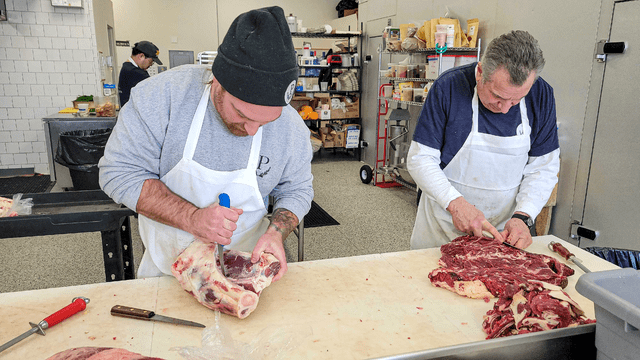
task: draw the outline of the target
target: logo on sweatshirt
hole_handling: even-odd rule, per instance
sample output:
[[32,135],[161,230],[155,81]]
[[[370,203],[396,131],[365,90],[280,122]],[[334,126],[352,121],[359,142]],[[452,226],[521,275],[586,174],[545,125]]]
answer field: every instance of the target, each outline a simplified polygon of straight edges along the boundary
[[257,176],[262,178],[268,174],[271,169],[270,165],[265,171],[266,166],[270,161],[268,157],[261,155],[260,156],[259,163],[257,168],[256,173]]

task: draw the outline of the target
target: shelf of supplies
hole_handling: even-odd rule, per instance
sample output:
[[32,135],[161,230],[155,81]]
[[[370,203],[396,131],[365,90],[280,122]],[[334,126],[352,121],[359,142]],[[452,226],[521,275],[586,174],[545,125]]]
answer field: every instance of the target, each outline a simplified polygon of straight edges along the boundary
[[295,32],[290,34],[292,37],[309,38],[339,38],[354,37],[358,37],[361,35],[358,33],[340,33],[332,34],[334,33],[329,34],[325,33],[305,33]]
[[[319,65],[299,65],[300,68],[328,68],[331,66],[327,65],[321,65],[317,64]],[[360,69],[360,66],[341,66],[337,67],[332,67],[332,70],[351,69]]]
[[436,80],[437,79],[421,78],[411,78],[395,77],[391,77],[381,76],[382,80],[383,79],[398,81],[405,81],[424,82],[432,82]]
[[[426,53],[436,53],[436,48],[423,48],[409,51],[404,50],[396,51],[388,51],[386,50],[382,52],[385,54],[403,54]],[[451,52],[478,52],[478,47],[471,48],[467,47],[452,47],[454,48],[449,48],[442,54],[445,54],[450,51]]]
[[399,100],[395,100],[391,98],[382,97],[378,97],[379,100],[385,100],[391,102],[396,102],[396,103],[412,105],[417,106],[423,106],[424,104],[424,102],[405,101]]
[[299,93],[321,93],[338,94],[342,94],[347,95],[350,93],[358,93],[361,91],[357,90],[347,90],[349,91],[341,90],[330,90],[326,91],[318,90],[317,91],[311,90],[307,90],[299,91],[297,90],[294,92]]

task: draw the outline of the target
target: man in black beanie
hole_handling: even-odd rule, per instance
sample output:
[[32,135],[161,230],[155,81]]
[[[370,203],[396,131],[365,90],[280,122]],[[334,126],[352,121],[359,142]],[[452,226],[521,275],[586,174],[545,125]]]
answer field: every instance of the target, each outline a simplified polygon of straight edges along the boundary
[[[102,189],[116,201],[138,211],[140,233],[146,249],[138,271],[138,277],[171,275],[171,265],[179,254],[194,240],[224,245],[228,248],[252,253],[252,261],[257,262],[263,253],[271,253],[279,260],[281,268],[274,280],[281,278],[287,270],[283,241],[309,211],[313,197],[311,162],[312,154],[309,131],[295,109],[288,105],[293,95],[298,72],[294,47],[283,10],[276,6],[242,13],[232,22],[211,68],[200,65],[183,65],[150,78],[132,89],[130,101],[121,111],[100,163],[100,182]],[[218,195],[225,192],[230,198],[230,209],[218,205]],[[275,199],[271,220],[266,217],[269,194]]]
[[163,63],[158,59],[159,48],[149,41],[140,41],[133,46],[132,53],[128,61],[124,63],[120,71],[119,76],[118,89],[120,104],[121,108],[129,99],[131,89],[140,82],[150,77],[147,70],[154,62],[160,65]]

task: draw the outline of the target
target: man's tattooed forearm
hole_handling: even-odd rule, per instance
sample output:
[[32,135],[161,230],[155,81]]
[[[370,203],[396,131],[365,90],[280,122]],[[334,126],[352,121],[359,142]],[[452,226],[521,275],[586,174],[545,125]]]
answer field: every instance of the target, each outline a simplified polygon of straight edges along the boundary
[[279,208],[274,211],[271,220],[270,227],[273,227],[274,229],[282,234],[282,238],[285,239],[295,228],[298,224],[298,220],[296,216],[290,211],[285,209]]

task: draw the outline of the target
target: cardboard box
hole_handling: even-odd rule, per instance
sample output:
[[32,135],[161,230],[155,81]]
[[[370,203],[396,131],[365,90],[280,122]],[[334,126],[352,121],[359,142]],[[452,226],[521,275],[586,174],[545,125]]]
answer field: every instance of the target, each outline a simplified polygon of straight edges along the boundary
[[345,102],[345,109],[332,109],[331,114],[331,119],[341,119],[358,118],[360,117],[359,108],[359,98],[357,97],[353,98],[352,102],[345,101],[345,96],[338,96],[333,98],[339,98],[341,102]]
[[321,140],[324,148],[331,148],[335,147],[335,145],[334,140],[336,135],[336,131],[329,127],[323,126],[320,129]]
[[343,11],[343,15],[344,17],[355,14],[357,15],[358,14],[358,10],[357,8],[355,9],[346,9]]
[[336,147],[345,147],[346,143],[345,139],[346,133],[347,132],[343,131],[341,132],[336,132],[336,133],[333,139],[334,145]]
[[319,116],[320,119],[325,120],[331,119],[331,110],[321,110]]

